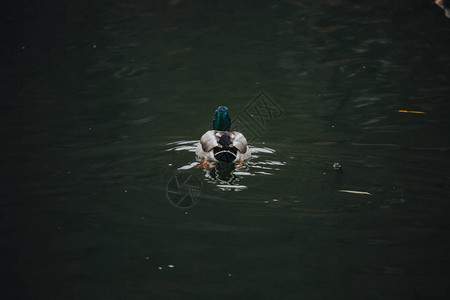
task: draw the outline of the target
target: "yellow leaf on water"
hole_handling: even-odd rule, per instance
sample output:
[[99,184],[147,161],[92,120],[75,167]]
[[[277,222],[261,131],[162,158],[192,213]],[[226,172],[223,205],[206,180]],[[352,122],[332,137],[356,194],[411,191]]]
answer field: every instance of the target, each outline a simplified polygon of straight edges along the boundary
[[421,114],[426,114],[426,112],[420,111],[404,110],[398,110],[396,111],[402,113],[406,113]]

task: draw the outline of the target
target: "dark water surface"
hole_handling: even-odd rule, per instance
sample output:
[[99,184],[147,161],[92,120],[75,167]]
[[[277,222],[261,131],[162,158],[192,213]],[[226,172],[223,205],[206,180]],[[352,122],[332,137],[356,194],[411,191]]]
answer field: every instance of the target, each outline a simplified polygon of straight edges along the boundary
[[[428,1],[286,1],[282,2],[136,1],[57,2],[12,4],[2,12],[1,173],[2,292],[13,299],[450,299],[450,218],[449,177],[450,22],[439,8]],[[240,121],[251,137],[255,158],[225,179],[234,178],[232,190],[214,174],[197,168],[193,150],[199,137],[210,128],[213,111],[219,105],[228,105],[232,118]],[[171,178],[182,171],[202,183],[200,202],[190,209],[180,209],[169,203]],[[265,121],[245,113],[262,90],[279,110],[269,112],[259,105]],[[333,162],[339,162],[345,171],[333,171]]]

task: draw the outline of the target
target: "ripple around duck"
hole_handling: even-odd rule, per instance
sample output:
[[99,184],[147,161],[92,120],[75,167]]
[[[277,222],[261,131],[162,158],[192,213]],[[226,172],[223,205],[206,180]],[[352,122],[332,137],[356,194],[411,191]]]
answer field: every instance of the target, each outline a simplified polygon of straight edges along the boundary
[[181,141],[173,142],[166,144],[171,146],[173,146],[165,151],[182,151],[195,152],[196,147],[199,141],[195,140],[187,141],[183,140]]
[[[247,161],[243,165],[239,170],[233,165],[217,163],[215,167],[211,169],[205,169],[204,172],[205,180],[213,184],[215,184],[218,189],[226,191],[241,191],[248,188],[240,182],[246,177],[265,176],[269,176],[274,175],[274,171],[279,171],[281,167],[285,166],[287,162],[269,159],[271,156],[276,154],[276,150],[268,147],[256,147],[250,146],[250,150],[253,156]],[[195,152],[199,141],[197,140],[182,140],[168,143],[169,148],[164,151],[180,151]],[[177,171],[185,170],[189,170],[194,168],[200,164],[201,159],[194,157],[195,161],[191,161],[184,165],[177,167]]]
[[261,148],[259,147],[254,147],[250,146],[250,151],[251,149],[252,154],[259,153],[267,153],[272,154],[276,152],[274,149],[266,147]]

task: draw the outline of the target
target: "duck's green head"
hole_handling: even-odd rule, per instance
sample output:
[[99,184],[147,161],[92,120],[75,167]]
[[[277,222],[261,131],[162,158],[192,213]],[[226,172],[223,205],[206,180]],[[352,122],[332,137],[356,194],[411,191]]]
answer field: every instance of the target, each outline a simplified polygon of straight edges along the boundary
[[231,119],[229,115],[228,108],[225,106],[219,106],[216,110],[213,120],[212,124],[213,130],[224,131],[229,131],[231,127]]

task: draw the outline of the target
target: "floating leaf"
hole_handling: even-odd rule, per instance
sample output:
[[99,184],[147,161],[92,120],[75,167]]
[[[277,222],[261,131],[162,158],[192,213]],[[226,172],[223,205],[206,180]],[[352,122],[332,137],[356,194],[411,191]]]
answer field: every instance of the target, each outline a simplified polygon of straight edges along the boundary
[[421,111],[405,110],[398,110],[396,111],[402,113],[406,113],[421,114],[426,114],[426,112]]

